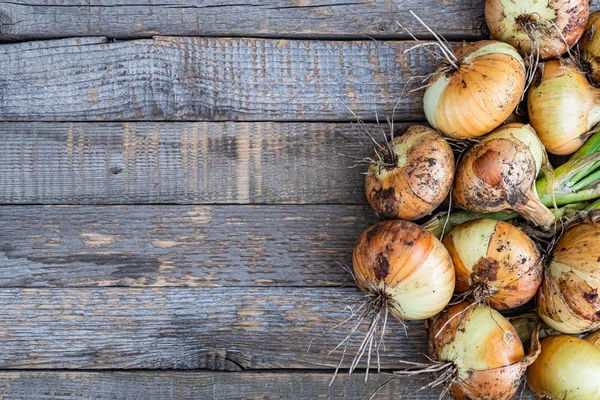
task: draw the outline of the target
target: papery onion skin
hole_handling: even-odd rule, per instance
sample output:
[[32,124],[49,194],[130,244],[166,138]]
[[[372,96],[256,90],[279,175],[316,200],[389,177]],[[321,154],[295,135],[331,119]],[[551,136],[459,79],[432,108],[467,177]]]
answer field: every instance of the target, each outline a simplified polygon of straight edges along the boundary
[[548,152],[559,155],[571,154],[580,148],[585,142],[587,132],[593,128],[596,123],[600,122],[600,91],[590,85],[582,71],[572,61],[565,59],[548,61],[542,64],[539,79],[534,82],[527,95],[528,109],[530,123],[537,133]]
[[593,344],[600,349],[600,330],[593,332],[585,336],[584,339],[585,340]]
[[593,222],[589,221],[570,227],[555,244],[545,276],[537,297],[538,313],[547,325],[560,332],[575,334],[600,329],[600,222]]
[[488,219],[477,219],[459,225],[443,238],[443,243],[450,253],[455,269],[456,282],[455,293],[463,293],[471,290],[478,285],[483,285],[490,294],[485,300],[492,307],[497,310],[504,310],[520,306],[526,303],[534,297],[540,285],[542,278],[543,266],[541,260],[541,255],[535,243],[522,231],[510,223]]
[[[395,219],[414,220],[430,214],[441,204],[451,190],[455,168],[453,152],[449,144],[441,135],[431,128],[419,125],[409,127],[403,135],[395,137],[391,145],[396,156],[395,168],[386,167],[374,164],[370,164],[366,180],[366,195],[370,204],[381,219]],[[382,159],[390,155],[381,154]],[[387,147],[382,153],[389,151]]]
[[551,211],[542,204],[533,189],[534,182],[545,158],[545,153],[542,145],[530,126],[516,123],[501,126],[472,147],[465,153],[457,169],[452,194],[455,204],[466,210],[478,213],[496,212],[506,210],[513,210],[518,212],[529,221],[538,226],[545,228],[551,225],[555,218]]
[[523,362],[525,357],[523,346],[513,326],[497,311],[483,305],[470,307],[470,303],[464,302],[451,306],[437,317],[430,328],[429,350],[430,356],[436,360],[452,362],[456,365],[459,373],[451,387],[450,393],[455,399],[464,400],[472,399],[487,400],[498,400],[511,399],[516,392],[528,362]]
[[538,358],[527,368],[527,379],[529,387],[536,398],[548,400],[600,400],[600,349],[582,339],[566,335],[557,335],[544,338],[541,342],[542,351]]
[[487,0],[485,6],[485,19],[493,38],[509,43],[516,48],[523,54],[530,54],[534,48],[532,38],[524,28],[522,22],[529,22],[536,27],[534,35],[537,40],[539,54],[542,59],[557,57],[565,53],[567,49],[575,44],[583,34],[588,17],[589,9],[589,0]]
[[450,257],[443,244],[428,231],[416,224],[403,220],[381,221],[370,227],[360,235],[354,249],[353,256],[354,275],[360,288],[366,293],[376,295],[380,293],[391,299],[389,311],[392,315],[404,320],[419,320],[431,317],[446,307],[452,296],[455,284],[454,271]]
[[464,45],[454,51],[459,61],[459,70],[448,70],[446,65],[441,66],[432,79],[424,95],[424,111],[429,124],[447,136],[460,139],[478,137],[486,134],[503,123],[518,106],[525,86],[525,66],[521,57],[511,45],[497,41],[482,41]]
[[600,31],[600,12],[596,11],[590,15],[587,25],[586,30],[579,43],[580,49],[585,71],[592,82],[596,85],[600,83]]

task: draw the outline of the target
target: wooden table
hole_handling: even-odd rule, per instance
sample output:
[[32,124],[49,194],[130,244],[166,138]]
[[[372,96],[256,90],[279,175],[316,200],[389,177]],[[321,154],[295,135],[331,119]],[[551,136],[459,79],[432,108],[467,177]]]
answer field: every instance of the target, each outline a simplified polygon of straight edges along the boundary
[[[328,386],[341,353],[327,354],[344,337],[344,330],[322,333],[349,315],[346,306],[356,304],[361,295],[338,263],[350,265],[353,242],[375,219],[363,196],[364,167],[352,168],[356,161],[374,150],[351,122],[357,116],[375,131],[375,118],[390,114],[397,101],[396,122],[423,121],[421,92],[409,92],[421,84],[408,78],[433,71],[435,64],[421,49],[403,53],[413,44],[396,20],[423,39],[431,37],[406,11],[413,10],[450,40],[476,40],[484,37],[483,0],[433,1],[401,0],[315,0],[177,1],[59,0],[24,0],[0,3],[0,203],[0,398],[36,399],[366,399],[390,376],[373,374],[365,386],[362,371],[349,378],[344,374]],[[397,359],[422,359],[427,347],[422,323],[411,323],[408,337],[392,322],[381,367],[390,370],[398,367]],[[428,381],[396,379],[380,390],[377,399],[437,399],[438,390],[415,391]]]

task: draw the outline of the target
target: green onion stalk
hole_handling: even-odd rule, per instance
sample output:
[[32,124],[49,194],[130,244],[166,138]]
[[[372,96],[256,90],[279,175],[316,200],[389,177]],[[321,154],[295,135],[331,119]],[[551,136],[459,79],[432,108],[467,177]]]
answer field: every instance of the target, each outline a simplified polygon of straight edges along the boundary
[[[553,177],[549,178],[545,174],[537,180],[535,188],[540,201],[551,210],[555,217],[555,222],[562,221],[571,221],[582,212],[588,213],[592,211],[600,210],[600,130],[590,137],[582,147],[570,157],[569,161],[553,170]],[[423,224],[425,228],[431,231],[436,237],[441,238],[456,226],[460,224],[474,219],[485,218],[507,221],[519,218],[519,213],[512,211],[504,211],[488,213],[477,213],[462,211],[439,213]]]

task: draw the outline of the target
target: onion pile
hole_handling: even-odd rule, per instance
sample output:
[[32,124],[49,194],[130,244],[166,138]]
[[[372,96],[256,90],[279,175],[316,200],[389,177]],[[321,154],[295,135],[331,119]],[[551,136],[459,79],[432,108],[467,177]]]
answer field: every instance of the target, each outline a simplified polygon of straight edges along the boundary
[[589,0],[486,0],[485,7],[485,18],[492,37],[512,45],[523,54],[533,54],[543,59],[548,59],[562,55],[579,40],[584,31],[589,13]]
[[[429,358],[424,362],[400,361],[397,375],[434,374],[433,380],[425,388],[440,387],[456,399],[509,399],[515,394],[526,370],[531,391],[540,399],[600,399],[600,222],[596,222],[600,204],[600,132],[593,127],[600,122],[600,91],[587,82],[586,71],[593,80],[596,59],[600,60],[594,27],[600,17],[591,18],[579,52],[571,50],[585,31],[589,11],[588,0],[487,0],[485,14],[494,40],[465,44],[454,50],[427,26],[437,42],[416,44],[442,62],[431,75],[423,99],[423,110],[430,126],[411,125],[403,135],[395,135],[392,127],[390,140],[377,145],[365,179],[366,198],[378,217],[383,220],[364,231],[354,246],[352,275],[363,294],[362,302],[343,323],[355,321],[340,346],[344,354],[354,333],[366,332],[348,369],[353,373],[366,353],[367,376],[373,351],[378,359],[390,315],[407,330],[406,320],[427,320]],[[526,318],[515,319],[518,331],[500,312],[530,311]],[[572,154],[567,162],[552,168],[547,152],[563,155]],[[413,222],[433,212],[442,204],[445,210],[421,225]],[[583,339],[567,335],[593,332]],[[519,103],[527,99],[527,116]],[[530,345],[527,355],[521,337]],[[540,347],[539,333],[546,335]]]
[[443,137],[433,129],[425,126],[416,125],[409,127],[403,135],[395,137],[388,145],[382,146],[370,166],[366,178],[366,195],[369,202],[380,218],[385,219],[395,219],[414,220],[430,214],[440,205],[447,196],[452,186],[454,171],[454,157],[451,147]]

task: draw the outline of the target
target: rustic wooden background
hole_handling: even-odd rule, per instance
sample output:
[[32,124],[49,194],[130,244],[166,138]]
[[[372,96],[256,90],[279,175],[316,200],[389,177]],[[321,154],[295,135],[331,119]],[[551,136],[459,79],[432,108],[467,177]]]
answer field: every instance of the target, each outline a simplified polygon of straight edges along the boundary
[[[428,1],[410,0],[163,0],[153,5],[151,0],[20,0],[0,3],[0,267],[0,397],[8,399],[244,399],[367,399],[390,375],[372,375],[366,386],[361,372],[348,379],[343,373],[330,388],[328,384],[340,354],[327,354],[343,337],[343,332],[321,333],[346,317],[361,295],[337,263],[350,264],[352,244],[362,230],[375,221],[363,195],[363,168],[352,168],[354,161],[373,151],[353,124],[354,113],[376,129],[374,122],[398,105],[397,123],[423,121],[421,92],[400,92],[419,86],[408,78],[433,71],[434,62],[421,50],[404,53],[413,43],[395,21],[399,21],[423,40],[431,37],[407,12],[412,9],[451,41],[484,39],[483,0]],[[423,325],[412,323],[407,337],[391,322],[382,367],[393,370],[399,358],[420,359],[426,348]],[[377,399],[438,399],[438,390],[415,392],[426,380],[396,379],[379,392]]]

